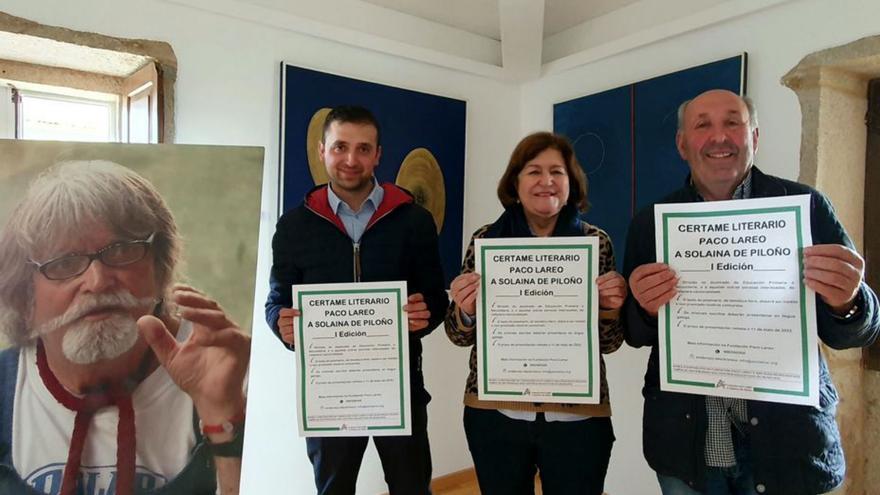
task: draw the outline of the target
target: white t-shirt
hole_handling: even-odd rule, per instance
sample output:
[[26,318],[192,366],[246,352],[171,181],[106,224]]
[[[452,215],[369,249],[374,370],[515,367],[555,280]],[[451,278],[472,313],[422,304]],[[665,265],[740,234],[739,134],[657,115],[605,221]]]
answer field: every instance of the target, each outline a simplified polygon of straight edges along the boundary
[[[74,426],[75,413],[57,402],[42,382],[36,364],[36,346],[27,346],[20,351],[12,429],[12,459],[14,467],[28,485],[42,493],[57,494],[60,489]],[[136,436],[136,463],[135,490],[159,488],[174,478],[185,466],[196,441],[193,424],[193,404],[191,399],[175,385],[163,367],[159,367],[136,388],[132,397],[135,414]],[[80,468],[85,495],[99,495],[112,492],[108,487],[115,486],[117,443],[118,409],[111,406],[99,411],[93,418],[88,431]],[[191,330],[181,325],[178,341]]]

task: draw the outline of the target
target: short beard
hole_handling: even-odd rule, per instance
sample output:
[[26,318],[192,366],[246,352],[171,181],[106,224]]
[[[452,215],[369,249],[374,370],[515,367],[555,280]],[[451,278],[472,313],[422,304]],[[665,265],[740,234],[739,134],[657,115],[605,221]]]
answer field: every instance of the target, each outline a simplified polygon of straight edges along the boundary
[[[62,351],[65,357],[73,363],[85,365],[118,357],[131,349],[137,341],[138,335],[136,320],[130,313],[134,310],[157,303],[155,298],[136,299],[129,291],[122,290],[113,293],[79,296],[64,313],[32,330],[33,336],[45,335],[67,326],[67,330],[62,338]],[[82,318],[97,309],[113,311],[111,315],[99,321],[89,321]]]
[[92,322],[80,320],[70,325],[62,339],[62,350],[65,357],[73,363],[84,365],[95,363],[99,361],[112,359],[120,356],[131,349],[137,341],[138,333],[136,321],[130,314],[120,312],[101,320]]

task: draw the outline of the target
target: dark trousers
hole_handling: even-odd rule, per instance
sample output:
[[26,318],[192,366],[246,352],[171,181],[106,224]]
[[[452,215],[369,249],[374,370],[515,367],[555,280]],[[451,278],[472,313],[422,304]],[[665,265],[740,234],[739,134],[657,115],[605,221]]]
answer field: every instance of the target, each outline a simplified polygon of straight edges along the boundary
[[482,495],[532,495],[534,491],[534,478],[536,471],[540,473],[542,490],[545,495],[572,495],[581,494],[598,495],[602,493],[614,437],[610,418],[606,417],[569,422],[546,422],[543,413],[539,413],[535,422],[512,419],[497,411],[465,407],[464,423],[468,444],[474,463]]
[[[430,485],[432,469],[430,451],[427,433],[427,413],[426,404],[412,403],[412,436],[394,436],[372,437],[383,467],[385,479],[391,495],[430,495]],[[354,495],[359,470],[369,437],[307,437],[307,452],[313,467],[317,491],[317,495]]]
[[736,464],[729,467],[706,467],[706,488],[702,491],[698,491],[692,488],[685,482],[673,476],[657,474],[658,481],[663,495],[759,495],[754,481],[750,450],[749,439],[732,428],[732,435]]

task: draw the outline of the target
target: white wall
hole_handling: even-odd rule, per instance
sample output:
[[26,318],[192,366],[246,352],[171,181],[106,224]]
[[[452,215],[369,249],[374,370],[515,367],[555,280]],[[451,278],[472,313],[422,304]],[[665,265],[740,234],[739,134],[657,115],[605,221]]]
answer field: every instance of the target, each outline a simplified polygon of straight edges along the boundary
[[[267,147],[254,325],[255,331],[249,395],[248,428],[243,494],[314,493],[304,442],[295,437],[292,354],[282,350],[261,320],[270,262],[270,240],[276,218],[274,201],[277,191],[279,61],[354,77],[468,100],[464,243],[475,228],[495,218],[500,210],[493,190],[514,144],[528,131],[552,128],[552,104],[744,52],[749,51],[749,94],[755,98],[761,117],[761,142],[757,162],[768,172],[790,178],[797,178],[801,115],[794,94],[777,83],[780,77],[809,52],[880,32],[880,4],[874,0],[801,0],[687,34],[517,87],[269,27],[153,0],[79,0],[75,2],[4,0],[0,10],[38,22],[111,35],[169,41],[179,60],[176,111],[178,143],[255,145]],[[641,384],[648,353],[625,347],[607,359],[617,440],[605,490],[614,495],[657,493],[656,483],[641,454]],[[425,374],[433,399],[428,413],[436,476],[469,466],[470,462],[461,427],[461,399],[466,373],[466,351],[449,345],[441,329],[426,339]],[[358,493],[374,494],[385,490],[377,457],[371,451],[362,468]]]
[[[38,22],[115,36],[160,40],[171,43],[179,62],[175,111],[178,144],[256,145],[266,147],[261,233],[254,323],[253,356],[250,378],[243,493],[257,495],[276,493],[315,493],[304,441],[297,438],[295,429],[293,354],[282,349],[263,321],[262,306],[267,291],[271,252],[270,243],[276,219],[279,101],[279,65],[281,61],[362,79],[467,100],[467,150],[466,205],[474,204],[482,191],[493,189],[495,174],[474,173],[481,165],[502,163],[519,131],[518,88],[485,79],[273,28],[158,1],[123,1],[79,0],[75,2],[5,0],[0,10]],[[434,398],[429,407],[429,429],[436,475],[467,468],[471,464],[461,425],[461,403],[467,371],[467,352],[450,344],[440,328],[425,341],[425,372],[428,388]],[[371,446],[361,470],[358,493],[374,494],[386,491],[378,458]],[[467,214],[464,225],[468,235],[479,225]]]
[[[748,52],[748,94],[755,100],[760,119],[760,141],[756,162],[764,171],[791,179],[797,179],[799,168],[801,113],[795,93],[779,84],[779,79],[808,53],[880,33],[880,2],[855,0],[832,2],[821,0],[801,0],[781,5],[734,20],[672,38],[565,72],[548,76],[523,86],[521,98],[522,132],[552,128],[552,104],[735,55],[743,51]],[[612,495],[658,493],[656,479],[641,455],[642,376],[647,362],[647,350],[625,347],[607,358],[607,363],[617,441],[613,452],[605,490]],[[622,256],[623,246],[617,245],[618,255]]]

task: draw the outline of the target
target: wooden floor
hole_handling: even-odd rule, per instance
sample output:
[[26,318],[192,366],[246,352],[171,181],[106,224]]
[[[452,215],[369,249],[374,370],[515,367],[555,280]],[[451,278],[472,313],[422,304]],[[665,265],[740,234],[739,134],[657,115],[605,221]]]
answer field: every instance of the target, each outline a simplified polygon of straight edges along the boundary
[[432,493],[435,495],[480,495],[475,473],[472,468],[452,473],[442,477],[434,479],[432,483]]
[[[474,470],[472,468],[452,473],[436,479],[432,482],[432,491],[434,495],[481,495]],[[535,478],[535,495],[542,495],[542,491],[540,479],[537,475]],[[602,495],[608,495],[606,492]]]
[[[478,485],[474,469],[471,468],[451,473],[434,479],[431,484],[432,493],[435,495],[480,495],[480,491]],[[542,495],[539,478],[536,475],[535,484],[535,495]],[[387,493],[382,495],[388,495]]]
[[[480,495],[475,473],[473,469],[466,469],[435,479],[432,483],[432,491],[434,495]],[[535,483],[535,495],[541,495],[542,493],[539,479],[536,476]]]
[[432,483],[432,493],[435,495],[479,495],[480,493],[473,469],[461,471],[436,479]]
[[[431,484],[432,493],[435,495],[480,495],[480,491],[478,485],[474,469],[471,468],[455,472],[434,479]],[[540,479],[537,475],[535,478],[535,495],[542,495]],[[387,493],[382,495],[388,495]],[[602,495],[608,495],[607,493]]]

